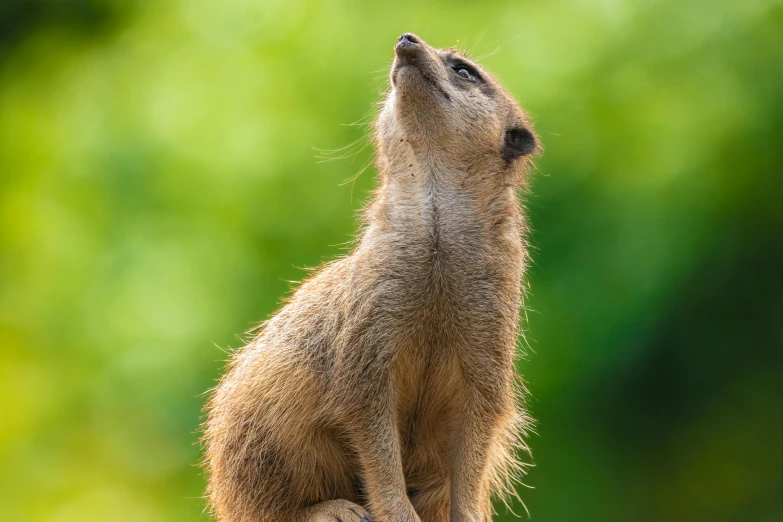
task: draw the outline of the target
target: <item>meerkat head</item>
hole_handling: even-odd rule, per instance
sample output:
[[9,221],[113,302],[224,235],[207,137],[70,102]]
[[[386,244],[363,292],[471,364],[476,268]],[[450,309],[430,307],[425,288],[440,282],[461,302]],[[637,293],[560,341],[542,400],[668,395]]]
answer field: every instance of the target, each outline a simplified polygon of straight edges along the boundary
[[416,167],[426,166],[468,175],[474,171],[504,173],[510,175],[496,177],[520,181],[528,157],[538,149],[537,141],[525,114],[519,106],[485,70],[453,49],[435,49],[413,34],[405,32],[397,41],[391,73],[391,87],[376,124],[376,130],[381,161],[390,175]]

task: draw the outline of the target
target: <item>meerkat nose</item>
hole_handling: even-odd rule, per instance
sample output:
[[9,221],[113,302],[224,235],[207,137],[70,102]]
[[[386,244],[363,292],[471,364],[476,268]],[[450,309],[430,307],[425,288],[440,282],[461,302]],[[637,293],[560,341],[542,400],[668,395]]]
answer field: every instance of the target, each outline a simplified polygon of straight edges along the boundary
[[395,50],[412,49],[417,48],[422,41],[412,33],[404,33],[398,38],[398,42],[395,46]]
[[411,33],[404,33],[398,38],[398,42],[402,43],[403,44],[409,44],[407,43],[414,44],[419,43],[419,39],[413,34]]
[[411,56],[417,54],[423,47],[422,41],[418,37],[411,33],[404,33],[398,38],[398,42],[395,46],[395,51],[398,56],[409,55]]

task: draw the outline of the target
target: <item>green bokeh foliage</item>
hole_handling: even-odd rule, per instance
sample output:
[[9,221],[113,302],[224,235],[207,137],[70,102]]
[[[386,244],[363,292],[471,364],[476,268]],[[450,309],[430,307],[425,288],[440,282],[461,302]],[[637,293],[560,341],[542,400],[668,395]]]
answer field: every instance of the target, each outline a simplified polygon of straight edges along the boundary
[[[241,346],[240,334],[272,313],[305,269],[342,254],[357,227],[356,214],[374,184],[373,160],[367,138],[399,32],[414,31],[436,46],[460,46],[492,70],[532,115],[544,145],[528,204],[534,246],[525,327],[529,349],[519,364],[531,390],[530,409],[540,423],[530,440],[535,464],[519,491],[534,521],[783,521],[783,284],[783,6],[779,1],[581,0],[482,2],[208,1],[125,2],[12,0],[0,7],[0,499],[4,521],[152,521],[205,520],[197,440],[203,395],[215,382],[229,349]],[[513,519],[502,507],[497,520]]]

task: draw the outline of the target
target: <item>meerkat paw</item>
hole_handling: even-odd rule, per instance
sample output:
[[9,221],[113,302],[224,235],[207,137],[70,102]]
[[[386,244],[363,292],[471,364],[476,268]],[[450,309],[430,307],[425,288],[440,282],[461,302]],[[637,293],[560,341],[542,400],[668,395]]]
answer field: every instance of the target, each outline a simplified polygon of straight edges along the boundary
[[345,500],[332,500],[319,503],[306,509],[304,515],[300,520],[303,522],[371,522],[372,518],[364,508],[352,502]]

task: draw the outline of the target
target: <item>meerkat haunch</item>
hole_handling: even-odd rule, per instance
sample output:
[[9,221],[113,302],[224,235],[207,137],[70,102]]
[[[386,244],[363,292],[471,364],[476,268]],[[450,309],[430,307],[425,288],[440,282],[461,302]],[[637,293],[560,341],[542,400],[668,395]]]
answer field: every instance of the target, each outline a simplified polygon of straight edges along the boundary
[[525,184],[530,155],[537,150],[537,141],[523,111],[485,71],[454,50],[435,50],[413,34],[403,34],[396,43],[390,90],[375,124],[379,186],[366,212],[366,223],[353,253],[329,264],[303,283],[275,316],[263,324],[254,340],[232,356],[227,371],[209,400],[204,435],[209,504],[221,522],[488,522],[491,518],[491,495],[510,493],[518,466],[516,456],[527,419],[516,398],[519,387],[514,367],[523,274],[526,265],[525,222],[516,191]]

